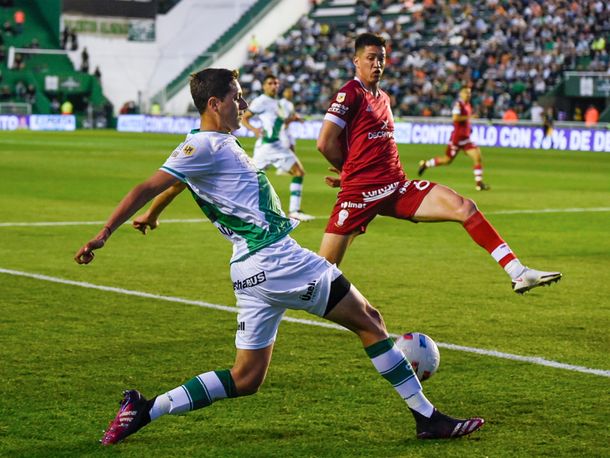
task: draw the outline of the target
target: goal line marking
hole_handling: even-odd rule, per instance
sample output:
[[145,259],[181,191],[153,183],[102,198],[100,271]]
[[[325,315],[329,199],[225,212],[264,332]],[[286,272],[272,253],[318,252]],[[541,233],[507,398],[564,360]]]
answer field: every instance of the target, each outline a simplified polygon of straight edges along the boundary
[[[145,292],[95,284],[26,272],[0,268],[0,273],[10,275],[23,277],[55,283],[138,297],[192,305],[204,308],[234,313],[238,313],[238,308],[172,296],[159,295]],[[489,350],[447,343],[437,342],[438,347],[458,351],[471,353],[550,367],[606,377],[610,377],[610,370],[597,369],[567,364],[539,357],[523,356],[493,350]],[[343,326],[332,323],[283,316],[282,321],[339,330],[347,331]],[[395,338],[400,334],[389,334]]]
[[[551,208],[543,209],[498,210],[485,212],[485,215],[502,215],[525,214],[567,213],[596,212],[610,212],[610,207],[593,207],[589,208],[573,208],[555,209]],[[11,227],[64,226],[99,225],[104,225],[106,221],[63,221],[58,222],[0,222],[0,227]],[[181,223],[195,223],[210,222],[205,218],[195,218],[191,219],[164,219],[159,221],[164,224]],[[328,215],[322,216],[317,215],[315,219],[326,219]]]

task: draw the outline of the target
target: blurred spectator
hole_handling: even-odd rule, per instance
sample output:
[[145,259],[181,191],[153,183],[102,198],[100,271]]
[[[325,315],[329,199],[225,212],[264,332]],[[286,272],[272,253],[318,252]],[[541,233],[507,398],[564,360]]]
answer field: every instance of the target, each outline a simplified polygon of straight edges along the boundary
[[60,110],[61,108],[61,114],[64,115],[69,115],[73,114],[73,105],[70,100],[66,99],[61,105]]
[[543,127],[545,134],[545,136],[549,136],[552,134],[553,128],[554,116],[553,109],[552,107],[548,107],[545,111],[543,115]]
[[101,72],[98,65],[96,67],[93,74],[98,80],[101,80]]
[[543,122],[543,117],[544,109],[536,100],[532,106],[530,111],[531,121],[537,124],[537,125],[541,125]]
[[61,47],[66,50],[68,42],[70,34],[70,29],[66,26],[65,26],[62,32],[61,37]]
[[50,103],[50,108],[51,114],[59,114],[60,112],[60,103],[57,97],[53,96]]
[[597,108],[593,105],[589,105],[584,115],[585,125],[589,126],[593,126],[597,124],[598,123],[600,114]]
[[5,85],[0,86],[0,100],[5,101],[10,100],[12,94],[11,91],[10,87],[8,85],[4,84]]
[[15,83],[14,90],[15,96],[19,99],[25,99],[26,91],[26,86],[24,82],[20,80]]
[[36,103],[36,86],[33,84],[28,84],[26,90],[25,97],[25,101],[28,103],[32,104],[32,105]]
[[71,29],[69,32],[70,49],[70,50],[74,51],[78,49],[78,38],[76,33],[74,29]]
[[12,69],[17,70],[21,70],[25,69],[26,65],[25,66],[25,61],[22,54],[20,53],[15,53],[14,58],[13,66]]
[[23,32],[26,18],[25,12],[20,9],[17,9],[14,13],[15,31],[17,34],[21,34]]
[[509,107],[503,114],[502,119],[504,122],[509,123],[514,123],[518,121],[519,117],[516,111],[513,107]]
[[89,55],[86,47],[84,47],[81,53],[81,66],[80,68],[81,72],[88,73],[89,69]]
[[12,36],[14,32],[14,29],[12,25],[9,20],[5,20],[4,24],[3,22],[2,32],[8,36]]
[[259,45],[255,35],[252,35],[250,41],[248,45],[248,53],[252,55],[255,55],[259,53]]
[[161,114],[161,108],[160,104],[155,102],[151,105],[150,114],[154,116],[160,116]]
[[119,111],[119,114],[138,114],[138,108],[135,102],[133,101],[128,101],[123,104],[123,105]]
[[573,120],[578,122],[582,122],[583,120],[583,116],[582,109],[579,107],[575,107],[574,111]]

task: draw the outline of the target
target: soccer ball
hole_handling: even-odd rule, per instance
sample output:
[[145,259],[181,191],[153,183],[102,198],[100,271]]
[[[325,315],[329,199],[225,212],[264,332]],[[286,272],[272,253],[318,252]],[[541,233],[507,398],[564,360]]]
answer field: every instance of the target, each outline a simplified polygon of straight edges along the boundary
[[395,342],[397,346],[404,354],[411,364],[419,380],[423,381],[431,377],[438,369],[440,362],[440,354],[437,345],[431,338],[426,335],[421,333],[414,332],[405,334],[397,338]]

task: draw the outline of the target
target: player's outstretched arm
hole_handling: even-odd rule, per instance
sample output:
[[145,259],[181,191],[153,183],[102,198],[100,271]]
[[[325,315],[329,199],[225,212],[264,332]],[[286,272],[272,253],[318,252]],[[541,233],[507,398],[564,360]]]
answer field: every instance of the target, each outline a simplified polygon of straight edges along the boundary
[[134,218],[131,225],[145,235],[149,229],[153,230],[159,226],[159,217],[162,212],[173,200],[177,196],[186,188],[186,184],[181,182],[177,182],[160,194],[156,196],[148,210],[144,213]]
[[248,110],[247,109],[242,118],[242,125],[255,134],[256,138],[259,138],[263,136],[263,129],[254,127],[250,122],[250,120],[254,115],[255,114]]
[[336,170],[341,171],[344,160],[343,148],[341,144],[340,137],[343,128],[332,122],[324,119],[317,142],[317,148],[328,161]]
[[115,209],[101,231],[92,239],[79,249],[74,258],[78,264],[88,264],[94,259],[94,251],[103,247],[111,234],[141,208],[150,200],[157,195],[178,182],[178,179],[167,173],[159,170],[147,180],[133,188],[122,200]]

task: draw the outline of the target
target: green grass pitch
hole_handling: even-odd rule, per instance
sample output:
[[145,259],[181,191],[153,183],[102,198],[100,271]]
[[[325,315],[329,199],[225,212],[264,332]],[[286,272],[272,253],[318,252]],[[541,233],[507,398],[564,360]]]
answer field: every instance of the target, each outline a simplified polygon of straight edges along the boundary
[[[341,267],[347,277],[381,310],[391,333],[421,331],[440,342],[491,350],[606,371],[599,375],[441,348],[441,365],[438,373],[423,385],[427,396],[441,409],[456,416],[481,415],[488,421],[480,433],[457,441],[417,441],[410,413],[391,387],[376,373],[356,338],[346,332],[287,321],[281,326],[268,378],[257,396],[225,401],[183,416],[162,418],[116,447],[102,448],[97,441],[116,410],[122,389],[137,388],[149,396],[168,390],[207,370],[229,368],[234,357],[235,314],[226,311],[84,287],[13,274],[17,272],[230,306],[235,305],[228,270],[230,247],[207,222],[167,222],[145,237],[126,226],[118,230],[90,266],[79,266],[71,259],[79,247],[98,231],[103,221],[126,192],[154,172],[183,136],[126,134],[107,131],[79,131],[71,133],[0,132],[0,455],[16,457],[78,456],[365,457],[455,457],[610,456],[608,429],[610,409],[610,154],[484,148],[485,178],[493,190],[475,193],[470,161],[461,155],[452,166],[427,171],[425,178],[446,184],[475,201],[525,264],[544,270],[562,270],[565,278],[558,284],[519,296],[511,291],[509,278],[458,224],[414,224],[379,217],[353,245]],[[327,166],[312,141],[299,141],[297,149],[308,173],[304,185],[304,210],[321,218],[299,226],[292,234],[303,246],[317,250],[336,193],[322,182]],[[443,152],[443,146],[399,146],[407,173],[414,177],[417,161]],[[204,218],[186,192],[162,215],[169,220]],[[269,175],[283,202],[287,203],[289,176]],[[288,316],[309,319],[308,315],[289,312]],[[244,146],[251,152],[252,140],[244,140]],[[76,224],[33,225],[40,222]]]

